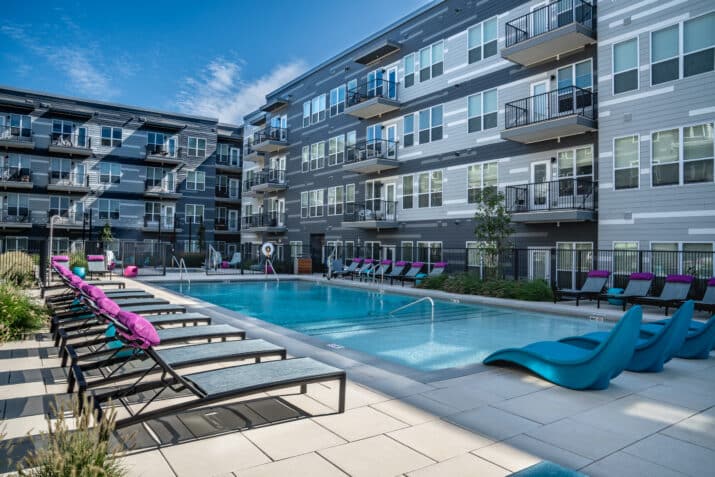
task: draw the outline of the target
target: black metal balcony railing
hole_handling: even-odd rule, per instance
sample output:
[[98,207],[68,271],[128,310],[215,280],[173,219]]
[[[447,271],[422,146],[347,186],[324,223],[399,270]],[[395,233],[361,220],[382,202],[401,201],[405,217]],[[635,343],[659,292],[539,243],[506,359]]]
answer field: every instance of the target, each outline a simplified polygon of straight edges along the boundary
[[5,126],[0,126],[0,141],[9,141],[21,143],[31,143],[33,140],[33,132],[31,128],[7,125],[3,125]]
[[558,0],[547,5],[537,8],[527,14],[507,22],[505,26],[506,42],[506,48],[572,23],[578,23],[593,29],[594,25],[594,7],[589,3],[583,0]]
[[555,90],[510,102],[505,104],[505,128],[507,129],[524,126],[567,116],[576,115],[585,117],[591,120],[595,119],[594,105],[595,101],[595,92],[575,86],[569,86]]
[[513,213],[542,211],[549,210],[577,209],[595,211],[596,203],[597,184],[590,179],[569,178],[554,181],[507,186],[505,190],[505,204],[508,212]]
[[216,164],[219,165],[233,167],[238,167],[238,168],[242,167],[242,163],[239,157],[235,157],[233,158],[229,156],[225,155],[218,155],[216,158]]
[[372,159],[396,159],[397,149],[397,142],[385,139],[375,140],[364,141],[346,147],[346,154],[345,163],[357,162]]
[[144,214],[144,227],[149,228],[154,228],[169,231],[174,231],[176,221],[175,216],[171,215],[165,215],[150,213],[148,214]]
[[48,222],[49,224],[52,217],[57,216],[57,217],[53,222],[58,225],[74,225],[79,226],[83,225],[84,221],[84,214],[76,213],[72,211],[55,209],[48,209]]
[[236,189],[233,189],[228,186],[222,186],[220,185],[215,187],[215,193],[216,197],[232,199],[240,199],[241,197],[240,190]]
[[256,152],[257,152],[253,147],[253,139],[252,137],[248,137],[244,142],[243,149],[243,153],[244,157],[248,156]]
[[179,148],[175,148],[172,152],[166,145],[156,144],[146,144],[146,152],[147,156],[157,156],[171,158],[176,158],[179,154]]
[[380,221],[393,222],[397,220],[397,202],[378,199],[369,199],[362,203],[345,203],[345,210],[343,220],[347,222]]
[[271,169],[265,169],[253,174],[247,179],[244,182],[243,190],[248,191],[252,187],[265,184],[285,185],[285,170]]
[[17,209],[17,212],[7,213],[3,213],[0,217],[0,221],[3,223],[31,223],[30,211],[24,208],[19,208],[21,209]]
[[253,138],[254,138],[253,143],[258,144],[266,141],[270,141],[287,142],[288,138],[288,130],[285,128],[273,126],[269,126],[254,133]]
[[49,184],[54,185],[59,185],[81,187],[89,187],[89,174],[82,174],[60,171],[54,171],[50,170],[48,174],[49,178]]
[[267,212],[269,213],[257,214],[253,214],[248,216],[242,217],[242,221],[241,228],[243,229],[261,227],[281,227],[285,225],[285,213],[273,212]]
[[381,78],[376,78],[365,81],[352,88],[347,85],[347,96],[346,101],[347,107],[353,106],[365,101],[376,97],[389,99],[397,101],[397,82]]
[[239,231],[239,225],[238,220],[231,220],[224,218],[217,218],[214,222],[214,226],[215,230],[226,231]]
[[53,146],[66,147],[78,149],[91,149],[91,137],[84,135],[83,136],[76,133],[69,134],[65,134],[58,132],[53,132],[51,135],[51,145]]
[[165,184],[160,180],[147,179],[145,182],[145,192],[164,193],[176,193],[176,186],[170,187],[166,184]]
[[5,166],[0,169],[0,181],[15,182],[32,183],[32,174],[30,168],[13,166]]

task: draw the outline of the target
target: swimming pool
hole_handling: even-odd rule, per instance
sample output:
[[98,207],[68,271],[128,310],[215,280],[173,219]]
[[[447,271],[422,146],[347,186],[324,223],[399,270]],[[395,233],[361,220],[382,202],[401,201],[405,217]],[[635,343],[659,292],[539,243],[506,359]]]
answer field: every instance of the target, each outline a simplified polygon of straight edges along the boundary
[[162,284],[170,289],[319,339],[329,344],[350,348],[423,371],[433,371],[479,363],[490,353],[500,348],[524,345],[534,341],[555,339],[606,328],[611,325],[585,319],[556,316],[498,307],[462,304],[435,300],[435,312],[432,320],[430,303],[423,302],[394,314],[390,312],[417,299],[410,296],[300,281],[228,283],[214,282],[193,283],[188,291],[178,283]]

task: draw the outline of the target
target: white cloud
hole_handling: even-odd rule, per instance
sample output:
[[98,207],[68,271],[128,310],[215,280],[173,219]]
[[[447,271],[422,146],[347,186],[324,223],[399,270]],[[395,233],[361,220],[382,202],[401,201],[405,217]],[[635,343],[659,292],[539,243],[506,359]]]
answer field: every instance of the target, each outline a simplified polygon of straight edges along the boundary
[[295,78],[307,69],[304,61],[297,61],[277,66],[267,74],[254,80],[247,81],[242,79],[242,63],[238,61],[232,61],[221,58],[217,58],[209,63],[202,74],[195,77],[185,78],[183,87],[177,96],[177,105],[180,111],[187,113],[219,118],[221,122],[239,124],[243,122],[243,117],[265,103],[265,95]]

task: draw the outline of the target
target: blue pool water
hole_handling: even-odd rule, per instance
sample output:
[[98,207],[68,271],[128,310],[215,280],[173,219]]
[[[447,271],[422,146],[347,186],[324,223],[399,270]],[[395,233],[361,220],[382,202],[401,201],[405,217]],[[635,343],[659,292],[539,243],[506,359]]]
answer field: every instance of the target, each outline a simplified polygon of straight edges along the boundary
[[429,302],[423,302],[393,315],[389,312],[416,299],[415,297],[298,281],[284,281],[279,284],[275,282],[211,283],[193,283],[189,290],[177,283],[164,284],[169,289],[315,337],[327,343],[340,345],[423,371],[430,371],[479,363],[491,352],[505,347],[522,346],[534,341],[555,339],[607,328],[608,324],[585,319],[562,317],[498,307],[462,304],[436,300],[433,320]]

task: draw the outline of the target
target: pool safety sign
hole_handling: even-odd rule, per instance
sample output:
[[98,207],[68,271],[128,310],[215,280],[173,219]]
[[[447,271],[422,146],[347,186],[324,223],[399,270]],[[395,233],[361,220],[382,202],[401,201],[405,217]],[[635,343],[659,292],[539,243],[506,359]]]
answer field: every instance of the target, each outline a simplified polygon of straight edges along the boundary
[[275,250],[275,248],[274,244],[270,242],[267,242],[262,245],[261,250],[261,251],[266,258],[270,258],[273,254]]

